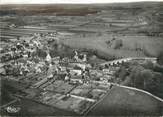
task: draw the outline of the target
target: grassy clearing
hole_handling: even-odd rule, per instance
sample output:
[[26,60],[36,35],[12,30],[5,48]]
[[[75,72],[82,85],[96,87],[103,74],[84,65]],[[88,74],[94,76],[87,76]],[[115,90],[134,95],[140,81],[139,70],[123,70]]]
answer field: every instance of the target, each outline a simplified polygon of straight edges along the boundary
[[161,110],[161,108],[162,102],[159,101],[148,95],[144,93],[129,89],[118,87],[116,86],[115,88],[114,86],[104,99],[93,108],[88,114],[89,115],[97,115],[95,116],[102,115],[137,115],[141,116],[139,115],[160,115],[163,113]]
[[52,107],[39,103],[26,99],[22,99],[21,101],[17,101],[17,102],[11,105],[12,106],[16,107],[20,107],[21,108],[20,112],[13,114],[6,113],[3,109],[2,112],[3,115],[18,116],[53,116],[51,115],[55,116],[59,115],[60,116],[64,116],[68,115],[66,116],[74,115],[75,117],[76,113],[71,112],[63,110],[61,110],[57,108]]
[[123,46],[119,49],[114,49],[111,45],[111,47],[107,45],[106,41],[111,40],[112,40],[112,36],[110,35],[101,35],[103,36],[95,37],[91,37],[77,38],[73,37],[69,39],[61,41],[64,43],[64,44],[74,48],[83,48],[96,50],[100,53],[103,53],[105,57],[106,56],[114,56],[118,58],[119,57],[127,57],[152,56],[157,56],[158,54],[161,50],[163,46],[163,40],[160,38],[144,36],[117,36],[116,39],[121,39],[123,42]]

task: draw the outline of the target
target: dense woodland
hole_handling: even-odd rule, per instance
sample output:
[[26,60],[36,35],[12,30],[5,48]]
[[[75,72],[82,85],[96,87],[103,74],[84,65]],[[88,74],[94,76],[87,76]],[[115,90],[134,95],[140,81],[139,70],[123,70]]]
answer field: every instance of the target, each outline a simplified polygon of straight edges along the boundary
[[149,61],[147,61],[141,64],[137,62],[126,63],[122,66],[120,68],[115,74],[116,76],[115,82],[117,82],[121,84],[134,87],[145,90],[149,92],[162,98],[163,96],[163,67],[162,65],[163,59],[161,59],[163,54],[161,53],[158,57],[157,63],[153,63]]

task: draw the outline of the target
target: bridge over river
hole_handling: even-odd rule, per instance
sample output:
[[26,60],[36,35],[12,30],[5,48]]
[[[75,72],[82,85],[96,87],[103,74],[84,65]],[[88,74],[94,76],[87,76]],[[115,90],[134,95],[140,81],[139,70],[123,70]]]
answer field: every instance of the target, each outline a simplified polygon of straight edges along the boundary
[[120,64],[131,61],[132,60],[148,60],[154,62],[152,63],[156,63],[157,58],[153,57],[130,57],[126,58],[118,59],[115,60],[102,63],[101,66],[109,65],[113,66],[111,65],[116,65]]

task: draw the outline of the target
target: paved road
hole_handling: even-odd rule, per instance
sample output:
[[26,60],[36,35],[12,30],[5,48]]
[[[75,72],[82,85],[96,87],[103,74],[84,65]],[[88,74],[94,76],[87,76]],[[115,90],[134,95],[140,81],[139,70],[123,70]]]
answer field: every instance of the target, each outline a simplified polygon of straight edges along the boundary
[[117,86],[124,88],[138,91],[146,94],[162,102],[163,102],[163,99],[160,98],[146,91],[132,87],[125,86],[119,85]]

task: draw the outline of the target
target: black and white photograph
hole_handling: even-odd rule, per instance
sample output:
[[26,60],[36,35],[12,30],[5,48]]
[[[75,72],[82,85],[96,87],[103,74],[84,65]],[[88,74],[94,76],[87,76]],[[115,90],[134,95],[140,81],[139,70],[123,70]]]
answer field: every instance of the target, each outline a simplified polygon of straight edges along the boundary
[[4,117],[15,116],[25,117],[26,116],[50,116],[54,117],[63,116],[73,117],[80,116],[88,117],[121,116],[163,116],[163,0],[83,0],[0,0],[0,116]]

